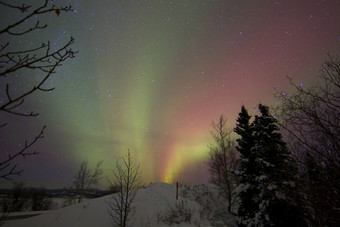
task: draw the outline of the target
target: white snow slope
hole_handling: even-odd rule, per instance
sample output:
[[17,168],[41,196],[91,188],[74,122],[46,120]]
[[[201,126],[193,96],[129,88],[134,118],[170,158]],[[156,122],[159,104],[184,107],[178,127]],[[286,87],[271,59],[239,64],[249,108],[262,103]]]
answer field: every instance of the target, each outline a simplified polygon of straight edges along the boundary
[[[204,227],[215,226],[234,226],[234,218],[229,215],[227,223],[222,221],[215,222],[216,216],[213,209],[221,209],[214,202],[222,200],[214,195],[214,193],[206,193],[210,190],[207,186],[195,187],[197,188],[181,187],[179,199],[176,202],[176,186],[163,183],[154,183],[138,191],[134,205],[136,211],[130,217],[128,226],[145,227],[152,226],[200,226]],[[7,221],[1,226],[6,227],[17,227],[21,226],[30,227],[75,227],[79,226],[84,227],[91,226],[101,227],[110,226],[114,226],[112,218],[108,212],[108,207],[106,201],[111,200],[113,195],[109,195],[100,198],[88,200],[78,204],[56,210],[49,211],[37,216],[25,219]],[[176,210],[176,207],[179,207],[178,212],[171,212],[171,210]],[[212,204],[213,208],[209,208]]]

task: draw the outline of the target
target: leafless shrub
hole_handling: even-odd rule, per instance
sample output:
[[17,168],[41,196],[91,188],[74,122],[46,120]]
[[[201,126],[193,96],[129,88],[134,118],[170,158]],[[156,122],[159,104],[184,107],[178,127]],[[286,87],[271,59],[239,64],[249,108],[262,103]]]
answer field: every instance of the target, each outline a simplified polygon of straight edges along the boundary
[[234,226],[235,219],[232,213],[236,211],[233,210],[230,214],[228,211],[227,206],[224,206],[227,202],[226,198],[221,196],[220,191],[216,185],[209,185],[211,186],[203,185],[193,185],[191,186],[183,185],[180,190],[181,196],[189,200],[197,202],[201,207],[199,211],[199,215],[201,220],[208,220],[214,226]]
[[52,205],[52,200],[48,195],[47,191],[45,187],[42,187],[38,188],[33,188],[29,190],[30,202],[30,206],[32,211],[50,210]]
[[194,210],[189,207],[187,203],[188,202],[181,200],[183,201],[177,202],[176,201],[175,207],[171,207],[167,210],[165,214],[158,214],[157,218],[157,222],[160,223],[164,223],[170,225],[175,224],[186,223],[190,223],[191,220],[194,212]]
[[2,212],[5,213],[24,211],[29,211],[50,210],[52,203],[52,199],[48,195],[47,191],[45,187],[35,188],[26,188],[22,182],[18,183],[14,183],[14,184],[10,192],[3,198],[2,203]]
[[20,182],[18,183],[13,183],[13,186],[10,193],[4,198],[3,199],[3,203],[2,212],[5,213],[23,211],[29,206],[29,196],[28,191],[25,187],[24,183]]

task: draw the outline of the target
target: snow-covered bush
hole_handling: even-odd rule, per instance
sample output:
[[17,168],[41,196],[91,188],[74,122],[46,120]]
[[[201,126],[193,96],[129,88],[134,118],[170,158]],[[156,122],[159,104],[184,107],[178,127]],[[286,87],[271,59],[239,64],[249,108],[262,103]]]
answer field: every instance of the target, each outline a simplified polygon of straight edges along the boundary
[[[199,208],[197,211],[201,220],[206,220],[213,226],[236,226],[236,220],[233,214],[237,210],[233,210],[229,214],[228,207],[228,202],[226,198],[221,194],[221,192],[217,186],[212,184],[207,185],[203,185],[183,186],[180,189],[180,195],[189,200],[199,204]],[[236,205],[233,209],[237,209]],[[234,198],[236,196],[233,194]]]
[[170,207],[165,214],[159,214],[157,218],[157,220],[160,224],[161,222],[163,223],[171,225],[171,224],[190,223],[194,212],[194,210],[188,206],[187,202],[183,200],[180,200],[182,201],[176,203],[175,206],[176,207]]

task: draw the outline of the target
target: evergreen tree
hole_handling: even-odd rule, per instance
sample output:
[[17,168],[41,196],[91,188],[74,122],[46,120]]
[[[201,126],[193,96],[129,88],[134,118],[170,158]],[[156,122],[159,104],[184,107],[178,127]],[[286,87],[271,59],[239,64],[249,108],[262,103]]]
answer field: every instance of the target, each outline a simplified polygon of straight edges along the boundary
[[[243,106],[235,131],[242,137],[238,140],[239,144],[239,149],[241,156],[241,182],[239,189],[245,188],[247,190],[240,190],[240,206],[239,213],[240,219],[239,226],[304,226],[303,217],[299,204],[300,198],[297,192],[297,185],[296,183],[298,174],[296,166],[291,155],[282,139],[281,135],[278,131],[277,120],[270,114],[267,106],[259,104],[259,108],[261,115],[256,117],[252,124],[249,124],[250,116],[248,119],[248,133],[241,129],[246,129],[241,123],[244,116]],[[250,146],[244,146],[245,143]]]
[[237,120],[237,124],[234,130],[241,137],[235,141],[239,142],[236,148],[240,154],[241,164],[240,162],[239,181],[240,183],[236,191],[240,199],[240,205],[238,211],[238,215],[240,218],[239,222],[240,226],[247,226],[249,221],[253,219],[258,207],[253,198],[258,192],[256,184],[255,186],[254,176],[256,175],[255,154],[252,150],[254,146],[254,134],[253,125],[250,124],[251,117],[244,106],[242,106],[241,111]]
[[302,226],[301,215],[298,202],[296,195],[297,194],[297,181],[298,171],[291,154],[283,141],[280,133],[278,133],[279,128],[277,124],[277,120],[269,113],[269,109],[267,106],[259,104],[259,109],[262,115],[255,117],[254,125],[256,146],[254,150],[258,155],[255,163],[259,166],[256,178],[255,179],[258,183],[260,192],[255,200],[259,202],[259,209],[255,216],[255,223],[265,226]]

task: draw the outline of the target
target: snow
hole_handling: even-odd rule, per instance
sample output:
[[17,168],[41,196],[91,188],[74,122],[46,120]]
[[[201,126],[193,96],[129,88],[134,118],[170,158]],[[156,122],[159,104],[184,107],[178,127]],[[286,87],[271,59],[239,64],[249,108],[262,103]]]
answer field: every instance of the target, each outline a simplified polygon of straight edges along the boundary
[[239,184],[235,191],[236,195],[240,195],[239,194],[246,191],[251,188],[251,186],[248,182],[248,184],[244,184],[243,183]]
[[[176,186],[164,183],[153,183],[139,190],[137,194],[135,203],[133,204],[135,211],[131,214],[128,226],[137,226],[141,227],[154,226],[184,226],[188,227],[193,226],[216,226],[216,214],[221,211],[228,220],[221,220],[221,226],[235,226],[236,220],[232,215],[225,214],[221,207],[226,207],[227,204],[223,202],[223,199],[219,198],[218,193],[207,186],[180,187],[179,199],[176,202]],[[106,196],[81,202],[77,204],[55,210],[48,211],[44,212],[40,215],[25,219],[14,220],[6,221],[1,227],[18,227],[16,226],[35,227],[80,226],[84,227],[91,226],[113,226],[113,221],[108,211],[107,203],[115,194]],[[183,212],[177,212],[178,208],[187,210],[190,218],[185,220]],[[175,211],[177,217],[171,216],[171,211]],[[163,220],[170,220],[174,222],[170,223]]]
[[255,180],[261,182],[262,181],[264,181],[269,178],[265,175],[260,175],[262,176],[255,177]]
[[277,189],[277,185],[273,184],[269,184],[267,187],[268,190],[271,191],[275,189]]

